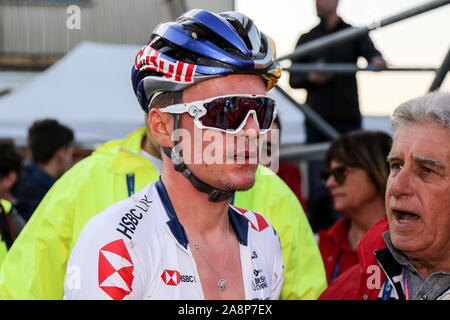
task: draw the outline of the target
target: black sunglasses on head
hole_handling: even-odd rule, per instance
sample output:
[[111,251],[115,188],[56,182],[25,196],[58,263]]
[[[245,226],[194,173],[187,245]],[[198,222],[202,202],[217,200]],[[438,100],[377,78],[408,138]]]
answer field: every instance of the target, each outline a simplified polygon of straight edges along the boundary
[[325,184],[331,175],[332,175],[338,184],[341,185],[345,182],[346,178],[346,172],[348,168],[347,166],[340,166],[330,170],[325,170],[321,171],[321,178]]

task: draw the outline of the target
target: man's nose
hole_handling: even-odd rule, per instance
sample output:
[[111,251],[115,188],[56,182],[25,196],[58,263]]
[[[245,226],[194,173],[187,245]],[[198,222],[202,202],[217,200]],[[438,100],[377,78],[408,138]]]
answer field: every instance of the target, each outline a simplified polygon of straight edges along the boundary
[[331,174],[326,180],[325,182],[325,186],[330,189],[334,188],[332,187],[337,187],[339,185],[334,177],[335,176]]
[[247,119],[245,124],[242,130],[243,133],[248,136],[252,136],[256,137],[259,136],[260,131],[258,122],[254,113],[251,113]]
[[388,194],[397,198],[410,195],[412,191],[411,177],[410,168],[404,167],[395,173],[391,173],[388,178],[386,191]]

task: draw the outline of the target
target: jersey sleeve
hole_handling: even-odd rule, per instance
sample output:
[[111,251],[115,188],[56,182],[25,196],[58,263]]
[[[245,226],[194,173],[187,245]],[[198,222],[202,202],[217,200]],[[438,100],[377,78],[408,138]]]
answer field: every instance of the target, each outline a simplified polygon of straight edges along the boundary
[[274,245],[274,258],[275,256],[274,262],[272,284],[271,300],[279,300],[281,292],[284,280],[284,264],[282,256],[281,246],[280,239],[278,235],[274,229],[273,229],[277,240]]
[[110,216],[108,210],[90,220],[83,230],[68,260],[67,269],[64,285],[64,299],[71,300],[106,300],[143,299],[145,288],[143,279],[141,275],[134,242],[127,238],[118,236],[114,224],[114,215]]

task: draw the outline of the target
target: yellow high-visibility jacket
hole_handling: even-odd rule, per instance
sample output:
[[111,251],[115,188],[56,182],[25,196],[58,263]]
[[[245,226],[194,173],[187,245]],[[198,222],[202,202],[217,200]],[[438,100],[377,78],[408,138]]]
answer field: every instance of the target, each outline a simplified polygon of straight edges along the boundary
[[[48,192],[10,249],[0,269],[0,299],[62,299],[64,291],[64,283],[67,261],[81,231],[88,220],[105,209],[113,203],[128,197],[131,183],[135,193],[151,182],[157,180],[160,176],[149,160],[140,155],[141,143],[146,131],[144,126],[123,139],[106,142],[90,156],[82,160],[60,178]],[[326,278],[323,264],[318,247],[306,217],[297,198],[285,183],[267,168],[259,165],[255,185],[248,191],[236,193],[234,202],[236,206],[262,213],[276,229],[280,236],[285,267],[284,283],[281,294],[281,299],[316,299],[326,287]],[[130,174],[134,174],[133,182],[129,180]]]
[[[0,267],[8,251],[7,246],[7,244],[3,240],[0,234]],[[12,207],[12,204],[8,201],[4,199],[0,199],[0,204],[2,207],[0,210],[5,210],[5,213],[8,214]]]

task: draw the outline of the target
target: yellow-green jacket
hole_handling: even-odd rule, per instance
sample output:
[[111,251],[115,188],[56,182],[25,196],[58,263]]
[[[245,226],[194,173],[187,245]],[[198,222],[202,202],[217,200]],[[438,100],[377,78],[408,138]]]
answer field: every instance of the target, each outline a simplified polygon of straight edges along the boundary
[[[0,234],[0,267],[8,251],[7,246],[7,244],[3,240]],[[0,199],[0,204],[2,207],[0,210],[5,210],[5,213],[8,214],[11,209],[12,205],[9,201],[2,199]]]
[[[46,195],[9,251],[0,270],[0,299],[62,299],[67,261],[81,231],[88,220],[105,209],[113,203],[128,197],[129,174],[134,174],[134,188],[136,192],[159,177],[155,168],[147,159],[139,155],[141,142],[145,134],[145,127],[141,127],[123,140],[115,140],[105,143],[90,156],[78,163],[57,181]],[[326,287],[326,277],[319,250],[308,222],[299,202],[287,185],[267,168],[259,166],[255,186],[248,191],[236,193],[234,202],[236,206],[263,213],[279,233],[285,267],[284,283],[281,295],[281,299],[316,299]]]

